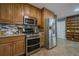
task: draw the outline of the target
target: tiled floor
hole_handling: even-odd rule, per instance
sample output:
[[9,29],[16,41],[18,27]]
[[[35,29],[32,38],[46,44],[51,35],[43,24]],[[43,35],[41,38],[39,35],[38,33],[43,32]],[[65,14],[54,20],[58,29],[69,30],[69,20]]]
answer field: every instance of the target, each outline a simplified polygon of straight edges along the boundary
[[44,48],[43,48],[39,51],[31,55],[34,56],[79,56],[79,42],[70,41],[65,39],[58,39],[58,40],[57,44],[58,43],[57,47],[56,47],[52,49],[48,50]]

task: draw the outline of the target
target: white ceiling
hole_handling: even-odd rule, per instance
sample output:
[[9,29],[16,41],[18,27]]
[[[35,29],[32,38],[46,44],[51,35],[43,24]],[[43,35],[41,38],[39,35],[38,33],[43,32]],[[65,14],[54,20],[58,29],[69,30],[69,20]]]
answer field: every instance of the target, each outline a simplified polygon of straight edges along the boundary
[[45,7],[52,11],[56,14],[58,18],[62,18],[73,15],[79,14],[79,11],[77,12],[72,11],[76,8],[79,8],[79,3],[30,3],[33,5],[39,8],[41,8]]

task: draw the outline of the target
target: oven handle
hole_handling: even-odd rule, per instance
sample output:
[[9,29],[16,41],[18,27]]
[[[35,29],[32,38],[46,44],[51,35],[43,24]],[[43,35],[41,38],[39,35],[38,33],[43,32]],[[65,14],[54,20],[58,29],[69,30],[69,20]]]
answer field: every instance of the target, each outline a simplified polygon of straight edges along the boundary
[[38,39],[36,38],[40,39],[40,37],[35,37],[29,38],[31,37],[27,38],[29,37],[26,38],[27,40],[32,39]]

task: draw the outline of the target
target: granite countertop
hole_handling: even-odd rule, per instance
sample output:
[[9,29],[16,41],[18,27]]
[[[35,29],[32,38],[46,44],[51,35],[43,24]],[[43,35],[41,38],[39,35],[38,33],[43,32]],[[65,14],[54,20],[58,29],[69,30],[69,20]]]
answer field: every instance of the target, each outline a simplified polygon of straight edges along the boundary
[[6,37],[10,37],[17,36],[26,35],[22,33],[18,34],[16,34],[10,35],[4,35],[0,36],[0,38]]

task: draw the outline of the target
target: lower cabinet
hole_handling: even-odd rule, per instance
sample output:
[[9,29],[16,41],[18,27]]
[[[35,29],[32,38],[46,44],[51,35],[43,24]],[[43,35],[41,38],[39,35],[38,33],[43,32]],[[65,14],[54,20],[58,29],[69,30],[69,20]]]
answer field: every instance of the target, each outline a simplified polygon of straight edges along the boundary
[[45,46],[45,41],[44,36],[44,32],[40,32],[40,46],[41,48]]
[[0,39],[1,40],[0,43],[0,56],[16,56],[21,55],[25,53],[25,37],[23,36],[16,36],[14,37],[7,37],[7,39],[6,43],[5,40],[6,38],[3,38],[3,40]]
[[10,43],[6,43],[8,44],[0,44],[0,56],[8,56],[12,55],[12,44]]
[[24,54],[25,50],[25,48],[24,41],[16,41],[18,42],[14,42],[13,55],[20,55]]

